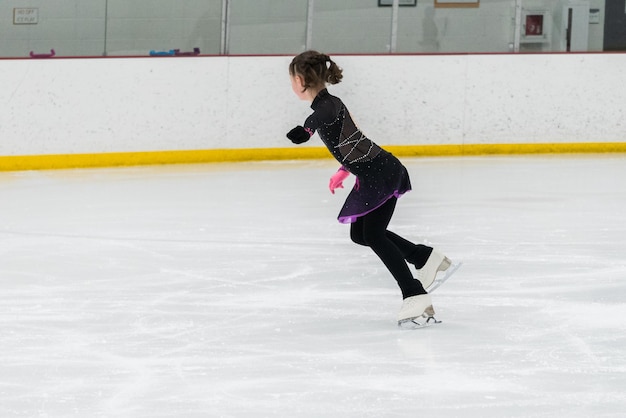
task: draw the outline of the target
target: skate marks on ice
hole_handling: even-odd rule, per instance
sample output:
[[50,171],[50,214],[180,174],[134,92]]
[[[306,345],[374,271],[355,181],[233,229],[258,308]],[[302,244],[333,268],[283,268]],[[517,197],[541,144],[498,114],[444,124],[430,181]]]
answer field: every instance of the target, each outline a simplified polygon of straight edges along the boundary
[[[415,176],[415,191],[403,197],[394,221],[399,230],[417,230],[466,261],[461,275],[436,294],[435,308],[445,323],[419,332],[399,332],[394,316],[399,298],[395,284],[372,254],[350,243],[345,229],[335,223],[338,201],[329,197],[326,176],[337,169],[334,161],[77,171],[0,175],[0,229],[24,233],[0,233],[0,377],[0,417],[204,417],[208,416],[381,417],[422,415],[436,417],[620,417],[626,409],[625,304],[626,276],[624,159],[589,157],[407,159],[408,168]],[[230,195],[244,186],[236,201],[214,197]]]

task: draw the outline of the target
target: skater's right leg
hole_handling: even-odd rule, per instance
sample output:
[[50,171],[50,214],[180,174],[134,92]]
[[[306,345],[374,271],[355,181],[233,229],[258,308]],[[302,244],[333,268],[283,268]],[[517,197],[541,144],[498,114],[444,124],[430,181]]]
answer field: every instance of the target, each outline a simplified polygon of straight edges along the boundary
[[396,198],[391,198],[384,204],[375,210],[359,218],[351,224],[350,233],[351,239],[358,244],[370,247],[383,263],[397,282],[402,292],[403,299],[413,296],[426,293],[420,281],[415,280],[406,263],[402,253],[386,235],[386,230],[395,208]]
[[351,226],[350,232],[351,238],[355,243],[370,247],[380,258],[397,281],[402,292],[403,300],[398,317],[398,325],[402,326],[406,323],[413,327],[425,326],[430,321],[434,321],[434,311],[431,297],[425,290],[420,281],[414,279],[405,261],[405,257],[402,250],[395,245],[393,237],[397,237],[401,239],[396,241],[407,248],[413,244],[386,230],[395,207],[396,199],[390,199],[388,202],[375,211],[357,219]]

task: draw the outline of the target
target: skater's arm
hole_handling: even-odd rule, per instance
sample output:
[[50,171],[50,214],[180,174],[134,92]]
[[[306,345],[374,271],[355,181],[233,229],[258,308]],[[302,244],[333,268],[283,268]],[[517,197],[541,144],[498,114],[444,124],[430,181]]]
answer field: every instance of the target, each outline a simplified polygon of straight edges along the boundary
[[301,144],[308,141],[315,132],[319,124],[315,113],[308,117],[303,126],[297,126],[287,133],[287,137],[295,144]]
[[312,134],[307,129],[302,126],[298,125],[287,133],[287,138],[291,140],[295,144],[301,144],[309,140]]

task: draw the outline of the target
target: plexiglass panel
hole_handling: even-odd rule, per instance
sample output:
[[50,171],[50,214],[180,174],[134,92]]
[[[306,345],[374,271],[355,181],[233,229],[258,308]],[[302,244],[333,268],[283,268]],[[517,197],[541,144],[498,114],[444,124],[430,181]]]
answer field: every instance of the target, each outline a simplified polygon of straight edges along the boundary
[[347,0],[340,1],[332,0],[315,0],[314,5],[312,38],[311,47],[329,53],[385,53],[390,51],[392,22],[392,7],[379,7],[377,1]]
[[488,53],[578,51],[603,51],[605,33],[609,33],[613,51],[620,42],[621,27],[610,29],[611,19],[605,19],[605,10],[613,0],[398,0],[398,7],[393,7],[393,0],[187,0],[178,2],[169,0],[32,0],[26,3],[18,0],[8,0],[0,3],[0,57],[22,57],[51,54],[52,49],[57,56],[117,56],[167,54],[175,50],[185,53],[198,51],[202,54],[293,54],[312,48],[331,53]]
[[513,48],[515,23],[514,19],[515,13],[514,2],[498,0],[481,0],[478,7],[435,7],[433,2],[420,2],[416,8],[401,8],[398,21],[398,52],[440,53],[445,52],[451,53],[468,52],[510,52]]
[[141,0],[137,1],[119,0],[107,0],[106,55],[147,55],[150,51],[165,52],[177,49],[182,52],[190,52],[197,48],[204,54],[220,54],[222,0],[186,0],[182,1],[160,0]]
[[308,0],[231,0],[229,10],[228,54],[281,54],[285,53],[292,54],[305,50]]

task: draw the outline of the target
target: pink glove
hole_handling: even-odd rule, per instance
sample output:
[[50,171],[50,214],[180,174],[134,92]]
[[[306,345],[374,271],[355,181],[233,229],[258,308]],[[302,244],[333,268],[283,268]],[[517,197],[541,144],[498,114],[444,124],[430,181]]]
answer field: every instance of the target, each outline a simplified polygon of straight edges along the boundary
[[342,182],[348,177],[350,173],[342,167],[330,178],[329,187],[329,188],[332,194],[336,193],[335,192],[335,189],[339,188],[343,188],[343,186]]

